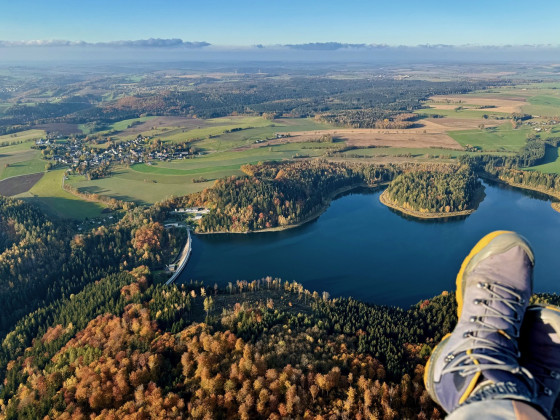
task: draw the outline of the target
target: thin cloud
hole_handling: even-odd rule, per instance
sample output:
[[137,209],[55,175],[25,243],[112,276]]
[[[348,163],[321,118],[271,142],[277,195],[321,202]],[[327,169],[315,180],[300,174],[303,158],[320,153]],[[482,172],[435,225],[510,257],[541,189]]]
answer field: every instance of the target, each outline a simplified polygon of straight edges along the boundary
[[0,41],[0,47],[103,47],[126,48],[186,48],[193,49],[202,48],[212,45],[207,42],[188,42],[177,38],[169,39],[151,38],[143,40],[129,40],[105,42],[98,42],[94,43],[82,41],[54,40],[38,40],[16,41]]
[[341,49],[354,48],[362,48],[366,47],[366,44],[354,44],[334,42],[326,42],[322,43],[316,43],[294,44],[287,44],[284,46],[293,49],[302,50],[325,51],[332,51]]
[[284,44],[282,45],[266,46],[258,45],[257,48],[287,48],[297,50],[320,51],[329,51],[349,49],[380,50],[394,50],[398,49],[419,50],[454,50],[485,49],[501,50],[518,49],[555,49],[560,48],[560,45],[546,44],[542,44],[506,45],[485,45],[467,44],[463,45],[441,44],[398,45],[378,44],[358,44],[334,42],[325,42],[323,43]]

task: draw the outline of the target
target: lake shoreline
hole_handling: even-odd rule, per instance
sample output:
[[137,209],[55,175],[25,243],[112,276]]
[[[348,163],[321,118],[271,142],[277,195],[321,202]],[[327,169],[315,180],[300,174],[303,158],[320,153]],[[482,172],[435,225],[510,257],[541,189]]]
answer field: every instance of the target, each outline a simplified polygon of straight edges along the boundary
[[[493,176],[487,173],[480,175],[481,178],[506,185],[517,189],[537,192],[545,195],[552,199],[560,200],[560,193],[556,194],[548,190],[536,187],[532,187],[507,181],[502,179],[498,177]],[[560,213],[560,202],[551,201],[551,206],[553,210]]]
[[349,192],[355,189],[364,188],[374,190],[390,184],[387,181],[382,183],[379,183],[372,186],[364,183],[342,187],[337,189],[329,194],[324,200],[323,205],[320,206],[306,217],[302,220],[296,223],[287,225],[270,228],[255,230],[251,230],[243,232],[222,231],[210,232],[194,232],[198,235],[229,234],[243,234],[260,233],[284,231],[298,227],[315,220],[325,212],[336,197],[347,192]]
[[[299,227],[316,219],[327,210],[331,203],[339,195],[360,188],[364,188],[374,190],[389,185],[390,182],[383,182],[374,185],[370,185],[363,183],[342,187],[329,194],[324,201],[324,204],[301,221],[296,223],[283,226],[256,230],[250,230],[242,232],[225,231],[205,232],[194,232],[198,235],[229,234],[244,234],[274,232],[283,231]],[[382,204],[390,208],[406,215],[420,219],[430,220],[460,217],[467,216],[475,212],[485,196],[483,186],[475,195],[473,208],[466,210],[457,212],[441,213],[421,212],[401,207],[386,198],[385,190],[380,196],[379,200]],[[511,183],[488,174],[479,175],[480,178],[504,184],[518,189],[538,192],[555,199],[560,199],[560,194],[556,195],[541,189],[528,187],[520,184]],[[560,212],[560,202],[552,202],[551,206],[555,211]]]
[[[193,258],[177,281],[188,284],[190,280],[226,286],[229,281],[258,279],[268,276],[301,282],[307,290],[326,290],[334,297],[358,296],[370,303],[393,305],[407,307],[448,288],[449,280],[456,276],[457,266],[465,257],[464,243],[475,243],[487,232],[502,229],[518,231],[530,240],[539,257],[539,292],[552,292],[558,288],[555,282],[557,250],[560,246],[560,238],[554,233],[560,225],[558,214],[550,209],[550,202],[526,191],[496,183],[484,182],[486,198],[471,216],[445,219],[421,220],[398,213],[378,202],[382,190],[356,189],[335,199],[323,216],[299,228],[276,233],[247,235],[221,235],[193,236]],[[402,250],[406,255],[406,262],[402,257]]]
[[390,208],[407,215],[413,217],[420,219],[441,219],[465,216],[469,215],[475,212],[485,196],[484,187],[480,187],[475,194],[474,203],[473,201],[474,206],[470,209],[461,211],[444,213],[438,212],[422,212],[404,208],[395,203],[389,198],[386,190],[380,195],[379,199],[381,203]]

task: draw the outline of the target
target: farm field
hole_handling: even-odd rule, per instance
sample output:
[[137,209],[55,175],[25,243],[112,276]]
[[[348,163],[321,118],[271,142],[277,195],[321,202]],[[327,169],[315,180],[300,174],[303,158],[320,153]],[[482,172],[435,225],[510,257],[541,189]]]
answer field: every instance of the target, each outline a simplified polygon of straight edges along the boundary
[[63,169],[48,172],[27,192],[15,196],[43,208],[46,212],[54,216],[62,218],[67,218],[82,219],[96,217],[100,216],[105,207],[101,204],[83,200],[73,195],[62,189],[62,178],[65,172]]
[[[6,158],[0,158],[0,179],[4,179],[24,175],[43,172],[45,169],[45,162],[35,153],[31,154],[23,153],[19,155],[10,156]],[[32,156],[32,158],[27,160],[21,160],[26,156]]]
[[528,135],[532,133],[531,129],[526,127],[514,129],[509,122],[497,127],[485,128],[482,130],[449,131],[449,135],[463,146],[469,145],[479,147],[484,151],[489,152],[515,152],[522,148],[526,141]]
[[40,130],[30,130],[27,132],[17,133],[18,137],[11,137],[14,135],[0,136],[0,145],[2,140],[9,137],[10,141],[24,141],[21,143],[8,146],[0,147],[0,180],[11,177],[36,173],[44,171],[46,162],[41,157],[40,151],[32,149],[33,140],[41,137],[44,132]]
[[[438,148],[410,148],[388,147],[378,147],[380,148],[357,149],[345,151],[341,155],[349,158],[356,157],[382,158],[386,157],[393,158],[413,158],[416,160],[428,160],[436,158],[449,159],[455,159],[465,154],[477,156],[483,154],[494,154],[496,153],[476,152],[467,152],[460,150],[454,150]],[[514,153],[499,153],[503,155],[513,154]]]
[[27,192],[34,185],[39,181],[44,174],[43,172],[33,174],[23,175],[6,179],[0,181],[0,194],[6,196],[13,196]]
[[101,134],[101,133],[105,134],[114,131],[125,131],[152,119],[157,117],[148,116],[146,117],[142,117],[130,119],[122,120],[109,125],[107,129],[97,131],[93,130],[90,124],[79,124],[78,129],[84,134],[88,135],[94,133]]
[[524,107],[523,108],[525,112],[530,113],[534,115],[556,117],[560,116],[560,93],[555,96],[549,95],[540,95],[529,98],[528,101],[531,104]]
[[525,98],[519,97],[500,95],[495,95],[491,93],[471,93],[466,95],[432,96],[428,102],[430,106],[436,109],[447,110],[454,110],[458,107],[464,107],[457,113],[462,113],[468,110],[473,111],[482,111],[482,113],[488,113],[509,114],[521,111],[522,106],[525,105]]
[[517,101],[518,110],[512,112],[520,112],[534,115],[552,117],[560,115],[560,83],[548,82],[550,83],[539,83],[523,84],[495,89],[470,93],[458,96],[458,98],[464,98],[464,102],[475,103],[478,105],[491,104],[493,100],[497,108],[487,109],[490,113],[493,111],[498,111],[501,107],[498,105],[514,105]]
[[469,109],[455,110],[455,108],[462,105],[454,105],[450,108],[437,108],[433,105],[431,103],[429,108],[423,108],[415,112],[418,114],[430,116],[435,115],[442,116],[446,118],[465,119],[478,120],[485,121],[483,115],[487,115],[489,118],[493,118],[497,117],[504,118],[509,114],[497,112],[493,109]]
[[78,188],[81,192],[85,192],[108,196],[118,199],[128,201],[133,201],[142,205],[152,204],[162,200],[173,195],[180,196],[199,191],[212,185],[214,179],[237,174],[241,174],[241,171],[232,169],[230,170],[216,171],[204,174],[209,177],[212,177],[212,181],[194,183],[191,181],[199,176],[161,175],[145,174],[128,170],[117,171],[110,177],[91,181],[87,180],[82,177],[73,177],[68,181],[73,187]]
[[0,144],[7,142],[11,143],[15,141],[20,142],[27,142],[33,140],[39,139],[45,136],[46,134],[44,130],[34,129],[30,129],[32,130],[27,130],[11,134],[4,135],[0,135]]
[[[192,141],[198,150],[206,153],[219,152],[235,148],[252,145],[258,140],[275,138],[277,133],[289,130],[299,131],[304,130],[318,130],[334,127],[328,124],[317,122],[311,119],[289,119],[267,120],[260,117],[225,117],[205,120],[181,117],[146,117],[150,119],[110,135],[115,142],[130,140],[140,135],[167,142],[177,143],[187,141]],[[117,127],[125,128],[137,119],[113,124]],[[105,135],[109,131],[100,131],[92,134]],[[96,148],[107,148],[107,143],[100,145],[96,145]]]
[[[414,111],[421,116],[411,129],[357,129],[338,127],[310,118],[282,118],[270,120],[257,116],[232,116],[205,120],[185,117],[155,116],[122,120],[106,126],[104,131],[88,132],[94,125],[80,125],[81,129],[93,136],[110,136],[115,143],[136,138],[140,135],[168,143],[189,142],[200,155],[190,159],[165,161],[154,160],[148,164],[114,167],[110,176],[93,180],[73,174],[66,182],[81,191],[143,204],[151,204],[173,195],[184,195],[210,187],[217,178],[242,174],[240,168],[243,164],[299,158],[326,157],[328,152],[335,152],[346,147],[353,148],[328,159],[362,159],[372,162],[445,160],[454,159],[466,153],[513,154],[522,148],[528,136],[535,134],[538,126],[542,127],[541,137],[557,135],[557,128],[542,125],[544,118],[536,118],[514,130],[509,120],[513,112],[542,111],[560,113],[560,84],[529,84],[516,86],[509,86],[461,95],[432,96],[425,104],[426,108]],[[102,212],[103,207],[74,196],[61,189],[62,171],[51,171],[27,192],[20,194],[39,203],[61,217],[94,217]],[[0,148],[0,180],[9,177],[44,172],[45,161],[41,159],[40,152],[30,149],[33,140],[45,135],[44,130],[29,130],[16,135],[0,136],[0,141],[25,140],[22,144]],[[560,162],[554,149],[548,148],[545,162],[531,169],[547,172],[560,172]],[[465,152],[466,145],[478,147],[480,152]],[[91,144],[95,148],[107,148],[109,143]],[[78,127],[64,127],[59,124],[62,131],[70,132]],[[334,141],[325,141],[324,136],[330,136]]]

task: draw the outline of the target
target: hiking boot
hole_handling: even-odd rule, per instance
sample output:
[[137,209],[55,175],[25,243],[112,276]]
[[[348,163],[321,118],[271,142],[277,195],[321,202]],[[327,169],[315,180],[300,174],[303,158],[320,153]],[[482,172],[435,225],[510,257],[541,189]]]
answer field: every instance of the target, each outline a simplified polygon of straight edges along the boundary
[[560,392],[560,308],[550,305],[546,306],[534,305],[527,309],[521,331],[520,345],[521,351],[521,365],[529,370],[534,377],[537,384],[537,396],[536,405],[544,411],[546,415],[550,417],[556,399]]
[[514,232],[498,231],[487,235],[479,241],[463,262],[457,277],[458,322],[453,332],[445,337],[434,349],[426,367],[424,378],[425,385],[432,398],[448,412],[465,403],[489,399],[511,399],[530,402],[534,400],[536,386],[531,374],[519,364],[518,338],[523,318],[532,290],[533,253],[527,242]]

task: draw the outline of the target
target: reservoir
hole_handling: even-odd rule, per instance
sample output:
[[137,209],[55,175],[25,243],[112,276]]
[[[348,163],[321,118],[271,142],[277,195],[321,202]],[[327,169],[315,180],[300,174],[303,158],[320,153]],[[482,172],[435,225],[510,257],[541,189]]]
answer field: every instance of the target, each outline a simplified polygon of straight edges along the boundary
[[376,304],[408,306],[446,291],[455,291],[455,277],[465,256],[481,237],[494,230],[515,230],[527,238],[535,251],[536,261],[534,285],[535,292],[560,292],[560,214],[552,209],[548,199],[540,195],[494,184],[484,183],[486,196],[476,212],[463,218],[445,220],[423,220],[413,219],[388,208],[379,202],[380,191],[357,190],[338,197],[318,219],[297,228],[275,232],[240,234],[193,235],[193,249],[190,261],[178,282],[202,281],[209,286],[242,280],[250,281],[269,276],[302,283],[306,289],[319,292],[328,291],[332,297],[345,296]]

